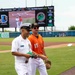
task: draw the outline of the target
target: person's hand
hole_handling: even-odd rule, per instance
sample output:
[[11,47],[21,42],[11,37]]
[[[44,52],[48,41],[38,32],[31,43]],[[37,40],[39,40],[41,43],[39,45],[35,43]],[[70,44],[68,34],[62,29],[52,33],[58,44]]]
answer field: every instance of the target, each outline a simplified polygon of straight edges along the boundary
[[32,53],[31,58],[35,58],[35,60],[38,56],[38,54],[36,52],[32,51]]

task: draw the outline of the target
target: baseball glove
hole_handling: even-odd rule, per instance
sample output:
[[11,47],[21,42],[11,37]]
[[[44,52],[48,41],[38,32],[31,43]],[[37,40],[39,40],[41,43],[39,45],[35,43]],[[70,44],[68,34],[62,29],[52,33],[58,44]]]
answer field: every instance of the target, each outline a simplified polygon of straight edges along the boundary
[[47,70],[51,68],[51,61],[50,60],[46,60],[45,63],[45,65]]

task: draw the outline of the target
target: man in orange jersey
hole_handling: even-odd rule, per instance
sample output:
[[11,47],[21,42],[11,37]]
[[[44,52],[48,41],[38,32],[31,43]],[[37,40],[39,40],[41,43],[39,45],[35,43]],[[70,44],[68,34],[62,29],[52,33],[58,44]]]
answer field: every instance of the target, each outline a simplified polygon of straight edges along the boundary
[[43,60],[46,60],[44,61],[48,60],[48,59],[45,52],[44,47],[44,42],[42,37],[39,33],[38,35],[39,27],[39,25],[37,23],[33,23],[35,24],[32,24],[31,29],[32,27],[32,33],[28,38],[30,41],[32,45],[32,49],[33,51],[37,56],[37,58],[34,58],[30,61],[32,61],[31,64],[32,71],[31,75],[36,75],[36,69],[38,69],[40,74],[41,75],[48,75],[47,72],[45,64]]
[[23,17],[19,16],[19,26],[23,25],[22,24],[22,18]]

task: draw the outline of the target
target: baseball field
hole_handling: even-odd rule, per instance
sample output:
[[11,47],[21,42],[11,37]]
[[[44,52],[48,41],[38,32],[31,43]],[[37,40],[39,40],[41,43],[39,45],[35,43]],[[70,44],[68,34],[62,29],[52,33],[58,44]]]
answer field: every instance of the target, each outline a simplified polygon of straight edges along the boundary
[[[45,50],[47,55],[49,59],[49,61],[50,59],[52,63],[51,68],[52,69],[48,70],[48,75],[60,75],[60,73],[61,73],[69,69],[70,69],[75,66],[75,40],[74,42],[75,38],[75,37],[51,37],[49,38],[44,38],[45,44]],[[14,68],[14,57],[12,56],[10,50],[11,52],[11,41],[15,38],[5,38],[7,39],[4,38],[0,38],[0,75],[17,75]],[[36,75],[39,75],[38,70]]]

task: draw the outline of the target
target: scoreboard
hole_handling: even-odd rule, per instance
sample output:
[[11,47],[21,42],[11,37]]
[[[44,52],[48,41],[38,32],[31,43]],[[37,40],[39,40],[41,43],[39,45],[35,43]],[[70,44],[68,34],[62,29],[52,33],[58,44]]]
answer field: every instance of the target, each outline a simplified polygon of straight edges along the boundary
[[[41,28],[43,26],[44,27],[49,26],[53,27],[54,25],[54,6],[44,6],[42,7],[33,7],[19,8],[12,8],[4,9],[0,9],[0,28],[6,28],[6,27],[11,28],[18,27],[16,26],[21,24],[21,22],[23,23],[32,23],[37,22]],[[20,23],[19,19],[21,19],[21,21]]]

